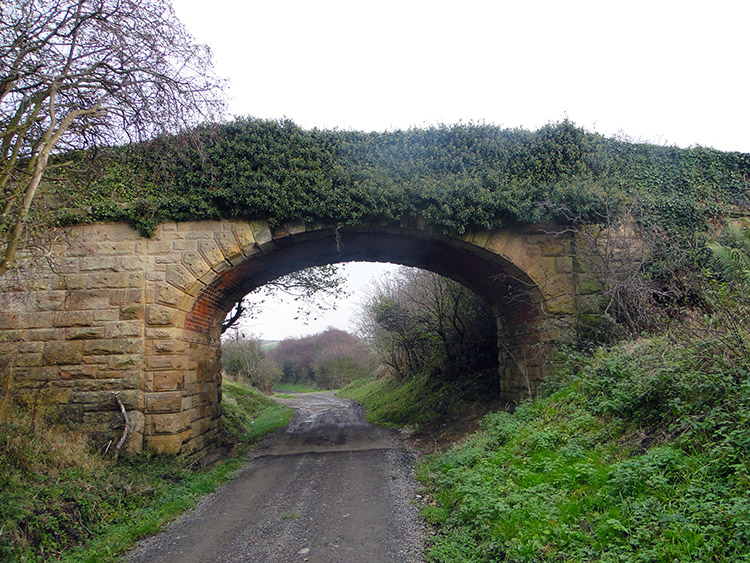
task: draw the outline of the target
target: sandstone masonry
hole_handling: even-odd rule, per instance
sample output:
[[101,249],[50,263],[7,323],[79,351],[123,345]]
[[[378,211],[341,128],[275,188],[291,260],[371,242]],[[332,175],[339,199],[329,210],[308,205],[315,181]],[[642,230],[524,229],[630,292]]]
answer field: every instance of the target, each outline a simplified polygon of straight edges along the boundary
[[456,279],[486,298],[493,308],[498,324],[500,370],[498,384],[509,403],[533,394],[550,361],[549,342],[570,336],[578,316],[597,314],[598,290],[577,264],[574,235],[554,233],[553,227],[530,226],[493,232],[473,231],[455,237],[433,232],[419,220],[397,225],[366,225],[343,229],[333,225],[290,222],[273,229],[265,220],[162,223],[153,238],[145,239],[124,223],[80,225],[65,231],[41,258],[27,257],[19,271],[0,280],[0,366],[9,378],[8,387],[28,401],[39,401],[49,413],[88,424],[102,442],[118,439],[124,425],[113,394],[117,393],[128,411],[132,427],[127,444],[129,452],[151,451],[197,457],[210,446],[219,430],[221,387],[219,332],[221,320],[237,299],[275,277],[309,266],[352,260],[389,261],[429,269]]

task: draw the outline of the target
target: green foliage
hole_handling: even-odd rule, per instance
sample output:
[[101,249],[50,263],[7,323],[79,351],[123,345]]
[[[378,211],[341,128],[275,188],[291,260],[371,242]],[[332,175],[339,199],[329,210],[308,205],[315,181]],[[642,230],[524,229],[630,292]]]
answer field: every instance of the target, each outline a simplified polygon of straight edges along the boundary
[[428,457],[421,465],[418,473],[432,495],[423,515],[441,530],[429,547],[430,561],[692,562],[719,561],[746,561],[750,556],[750,376],[747,359],[706,354],[699,344],[656,337],[600,350],[591,358],[577,357],[566,374],[549,386],[557,391],[535,402],[522,405],[512,414],[503,412],[485,416],[480,433],[442,455]]
[[222,341],[222,355],[221,359],[224,372],[230,376],[255,387],[263,392],[270,393],[275,383],[280,377],[280,371],[276,365],[267,359],[262,342],[256,338],[242,338]]
[[378,366],[372,352],[356,336],[337,329],[330,328],[313,336],[285,339],[270,351],[269,357],[278,367],[281,373],[281,381],[285,384],[299,384],[308,385],[320,389],[337,389],[357,379],[371,377]]
[[[275,387],[275,391],[281,391],[281,394],[275,392],[275,396],[280,396],[283,398],[294,398],[294,395],[290,395],[289,393],[311,393],[318,392],[322,389],[312,385],[301,383],[288,383],[280,382]],[[288,393],[286,397],[283,396],[284,392]]]
[[[172,456],[141,455],[129,459],[121,457],[118,462],[91,449],[88,438],[82,429],[64,425],[49,425],[40,419],[32,430],[30,414],[1,404],[0,433],[0,560],[32,562],[53,560],[102,562],[118,560],[118,555],[144,536],[155,533],[167,522],[182,512],[195,506],[198,499],[228,479],[243,462],[243,456],[234,457],[207,470],[188,467],[179,459]],[[233,441],[254,442],[265,432],[287,423],[292,410],[277,404],[257,391],[238,383],[228,382],[223,385],[224,424]]]
[[534,132],[519,129],[509,130],[483,124],[445,126],[379,133],[303,130],[288,120],[272,121],[242,118],[220,125],[205,125],[175,137],[161,137],[147,143],[116,148],[93,155],[67,154],[77,165],[59,169],[55,191],[60,200],[60,221],[129,219],[144,234],[152,233],[159,221],[266,216],[273,224],[288,220],[329,220],[345,226],[370,221],[388,222],[419,215],[445,231],[461,232],[470,227],[497,228],[508,222],[566,221],[572,216],[595,222],[622,202],[638,200],[642,221],[685,236],[706,227],[707,221],[735,207],[747,208],[750,196],[745,178],[750,170],[750,155],[720,152],[704,148],[681,149],[631,143],[588,133],[567,121],[546,126]]
[[230,439],[245,444],[254,443],[270,431],[278,427],[287,425],[294,409],[279,404],[253,387],[249,387],[245,384],[225,380],[222,384],[222,420],[225,431],[230,435]]
[[399,379],[387,378],[359,380],[353,382],[338,393],[342,396],[357,400],[366,407],[368,422],[392,428],[412,427],[420,432],[425,432],[458,420],[470,410],[477,408],[483,409],[496,405],[498,400],[497,375],[495,371],[489,371],[449,382],[422,372],[414,374],[410,377]]
[[743,291],[750,289],[750,228],[743,230],[738,227],[729,228],[728,243],[713,242],[706,245],[712,253],[721,274],[731,283],[736,284]]

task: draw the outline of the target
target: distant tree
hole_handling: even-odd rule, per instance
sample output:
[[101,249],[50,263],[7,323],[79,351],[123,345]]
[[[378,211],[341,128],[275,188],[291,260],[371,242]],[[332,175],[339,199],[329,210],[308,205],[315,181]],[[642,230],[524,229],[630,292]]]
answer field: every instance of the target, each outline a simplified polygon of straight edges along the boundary
[[215,115],[223,108],[223,83],[213,76],[210,50],[196,43],[177,19],[168,0],[3,0],[0,4],[0,203],[0,276],[11,268],[33,213],[32,204],[55,151],[141,140],[164,132],[173,132]]
[[222,367],[225,373],[237,379],[254,386],[263,392],[270,393],[275,382],[279,380],[280,372],[277,366],[268,359],[263,349],[263,344],[260,339],[253,337],[239,338],[222,343]]
[[282,381],[290,383],[306,383],[315,385],[321,388],[336,388],[344,386],[354,380],[372,376],[377,368],[378,363],[371,350],[357,337],[345,331],[329,328],[325,331],[308,337],[285,339],[269,352],[269,358],[280,367]]

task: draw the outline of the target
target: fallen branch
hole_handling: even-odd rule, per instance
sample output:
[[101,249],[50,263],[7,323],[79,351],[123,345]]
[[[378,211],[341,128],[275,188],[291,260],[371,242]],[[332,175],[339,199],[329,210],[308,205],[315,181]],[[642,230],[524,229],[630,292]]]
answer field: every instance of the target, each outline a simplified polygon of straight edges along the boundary
[[112,394],[119,407],[123,417],[124,421],[124,427],[122,435],[120,439],[115,447],[114,452],[114,459],[117,460],[121,449],[127,437],[129,429],[129,421],[126,410],[119,396],[119,392],[113,392]]

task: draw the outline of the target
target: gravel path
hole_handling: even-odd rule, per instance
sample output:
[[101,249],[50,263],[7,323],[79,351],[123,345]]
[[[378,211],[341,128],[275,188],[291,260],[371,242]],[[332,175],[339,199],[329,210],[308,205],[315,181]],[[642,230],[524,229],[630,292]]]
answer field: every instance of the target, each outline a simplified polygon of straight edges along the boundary
[[314,393],[278,400],[295,408],[295,415],[286,430],[255,449],[249,461],[236,478],[200,502],[199,506],[170,525],[161,533],[140,543],[125,559],[132,563],[161,562],[229,562],[278,563],[297,562],[346,563],[421,562],[423,530],[418,521],[417,509],[412,502],[416,487],[413,477],[414,456],[407,451],[393,432],[367,424],[358,404],[329,393]]

